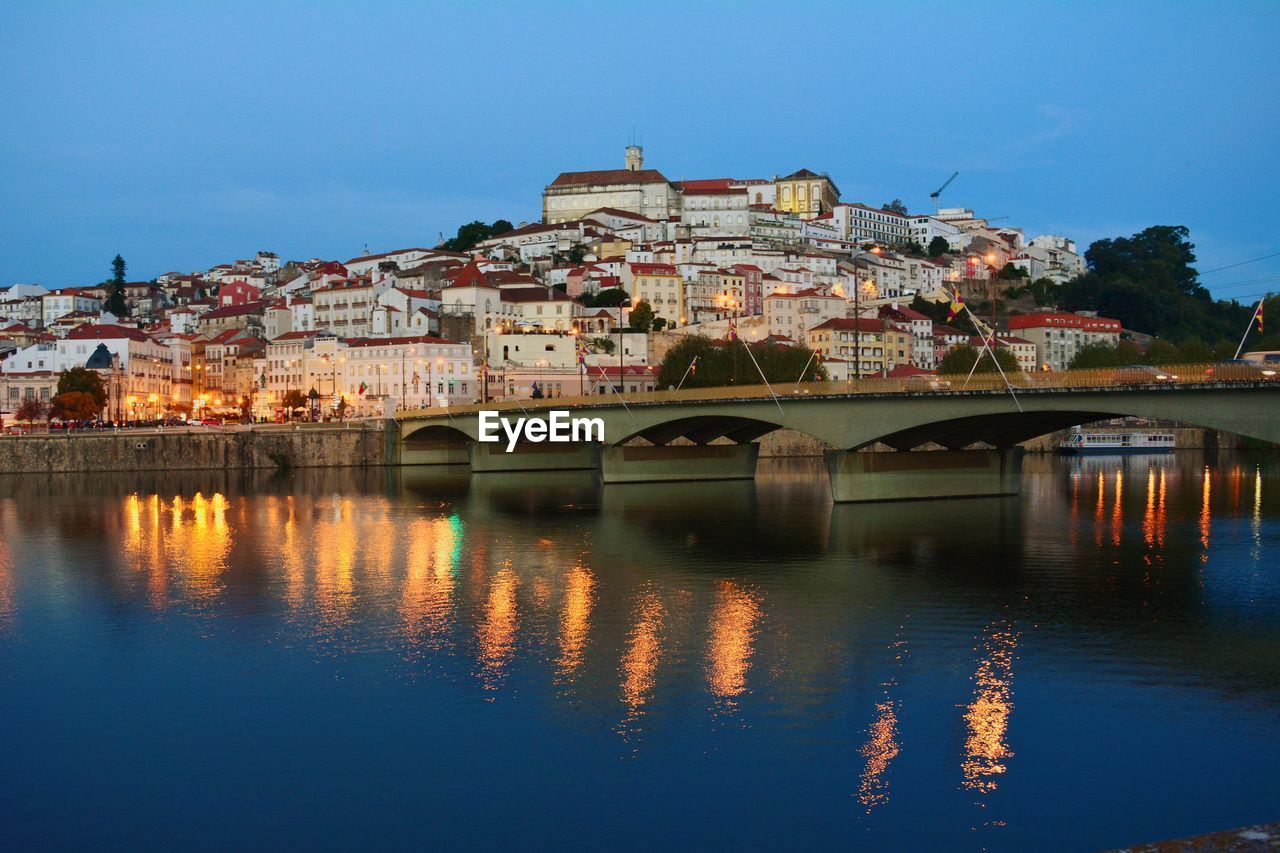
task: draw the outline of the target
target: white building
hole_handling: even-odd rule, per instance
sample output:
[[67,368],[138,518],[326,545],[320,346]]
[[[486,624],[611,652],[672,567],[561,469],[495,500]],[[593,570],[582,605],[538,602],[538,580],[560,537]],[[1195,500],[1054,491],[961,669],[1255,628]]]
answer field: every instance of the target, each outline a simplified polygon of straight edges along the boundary
[[543,192],[543,223],[557,223],[578,220],[592,212],[605,207],[640,214],[652,220],[663,220],[679,215],[681,206],[679,193],[669,180],[656,170],[643,168],[643,148],[634,145],[627,148],[624,169],[561,173]]
[[1037,364],[1053,370],[1065,370],[1081,348],[1088,345],[1100,343],[1112,346],[1118,345],[1121,323],[1114,319],[1063,312],[1042,312],[1034,314],[1010,317],[1009,322],[1010,334],[1035,344]]
[[48,326],[61,317],[74,313],[92,313],[100,310],[102,303],[98,297],[76,288],[66,288],[44,293],[41,298],[42,320],[44,326]]

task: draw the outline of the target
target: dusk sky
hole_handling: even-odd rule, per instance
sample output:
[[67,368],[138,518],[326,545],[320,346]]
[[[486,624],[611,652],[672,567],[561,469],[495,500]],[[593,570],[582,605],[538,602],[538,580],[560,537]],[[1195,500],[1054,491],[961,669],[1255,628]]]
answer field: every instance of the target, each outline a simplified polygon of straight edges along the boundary
[[[470,219],[534,221],[542,188],[561,171],[619,167],[632,129],[643,141],[647,164],[671,178],[770,177],[803,167],[830,173],[846,200],[877,205],[898,196],[914,211],[930,210],[929,193],[958,170],[942,201],[1038,233],[1064,234],[1081,244],[1159,224],[1188,225],[1204,271],[1280,252],[1280,171],[1275,162],[1280,123],[1280,3],[1014,3],[616,4],[132,3],[10,2],[0,7],[4,132],[0,137],[0,283],[87,284],[106,279],[113,254],[125,255],[131,280],[200,269],[272,249],[284,259],[338,258],[408,246],[431,246]],[[1206,275],[1205,283],[1243,301],[1280,286],[1280,256]]]

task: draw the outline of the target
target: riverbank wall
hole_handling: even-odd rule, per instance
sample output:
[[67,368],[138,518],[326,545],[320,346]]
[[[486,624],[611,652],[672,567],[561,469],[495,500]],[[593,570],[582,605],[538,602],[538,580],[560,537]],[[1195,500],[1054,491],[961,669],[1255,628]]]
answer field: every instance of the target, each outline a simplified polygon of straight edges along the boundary
[[180,430],[123,430],[118,432],[59,435],[30,435],[0,439],[0,473],[123,471],[177,471],[223,469],[282,469],[316,467],[382,466],[388,458],[386,433],[382,428],[356,425],[339,428],[288,428],[240,429],[199,432]]

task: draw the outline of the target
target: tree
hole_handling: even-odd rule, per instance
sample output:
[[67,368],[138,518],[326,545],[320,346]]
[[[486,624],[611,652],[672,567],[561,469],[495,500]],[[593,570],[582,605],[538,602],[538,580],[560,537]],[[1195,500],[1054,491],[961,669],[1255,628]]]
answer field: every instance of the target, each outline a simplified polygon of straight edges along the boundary
[[95,371],[82,367],[74,367],[61,373],[57,385],[57,394],[62,395],[74,392],[87,393],[95,401],[97,410],[101,410],[105,406],[107,399],[107,391],[101,375]]
[[51,402],[51,416],[64,420],[88,420],[96,417],[102,409],[102,405],[98,403],[91,394],[80,391],[71,391],[55,396]]
[[1019,279],[1027,275],[1025,271],[1015,265],[1010,261],[998,272],[998,278],[1004,280]]
[[[941,361],[936,372],[940,375],[966,375],[972,370],[976,373],[996,373],[997,369],[986,349],[965,345],[961,345],[952,349]],[[1004,374],[1021,373],[1016,357],[1007,348],[997,347],[994,351],[998,362]],[[973,366],[977,362],[976,370]]]
[[615,342],[610,338],[593,338],[593,344],[596,349],[607,354],[612,354],[615,350]]
[[882,205],[882,209],[888,211],[896,213],[902,216],[908,216],[908,210],[904,203],[898,197]]
[[935,236],[930,241],[927,248],[927,254],[931,257],[935,257],[950,252],[951,248],[949,242],[944,238],[940,236]]
[[1134,345],[1125,340],[1114,346],[1101,342],[1086,345],[1078,349],[1069,365],[1069,369],[1094,369],[1109,368],[1139,363],[1143,361],[1143,353]]
[[581,300],[585,307],[616,307],[629,303],[629,297],[624,289],[620,287],[609,287],[599,290],[596,294],[585,294]]
[[282,401],[282,406],[291,412],[296,409],[307,407],[307,398],[299,389],[290,389],[284,395]]
[[24,397],[14,413],[15,419],[29,424],[36,421],[45,419],[47,412],[47,406],[43,401],[34,396]]
[[647,332],[651,329],[655,315],[651,305],[645,300],[641,300],[632,307],[629,316],[629,325],[631,329]]
[[1241,305],[1234,300],[1214,300],[1208,290],[1199,283],[1193,244],[1189,241],[1189,230],[1182,226],[1153,226],[1131,236],[1095,241],[1084,254],[1089,270],[1058,288],[1057,301],[1069,311],[1089,310],[1120,320],[1125,327],[1178,343],[1194,337],[1207,341],[1237,338],[1246,324],[1253,306]]
[[[739,341],[730,342],[713,340],[702,335],[688,335],[670,349],[659,367],[658,384],[661,388],[675,387],[683,381],[683,387],[716,387],[734,384],[734,350],[745,345]],[[826,379],[826,373],[809,348],[802,346],[793,347],[752,344],[751,353],[770,383],[788,383]],[[738,361],[737,385],[761,385],[760,376],[750,358],[743,354]],[[688,370],[696,357],[694,370]]]
[[660,316],[656,316],[653,321],[652,330],[656,332],[662,331],[668,324],[668,320]]
[[458,228],[456,236],[443,242],[442,248],[450,251],[463,252],[470,250],[478,243],[491,237],[507,233],[513,230],[513,226],[508,220],[499,219],[489,226],[478,220],[463,225]]
[[111,278],[105,283],[107,291],[107,297],[103,305],[104,309],[119,317],[127,316],[127,304],[125,300],[124,289],[127,264],[121,255],[117,254],[111,262],[112,274]]
[[459,226],[456,236],[445,241],[441,246],[447,251],[464,252],[469,250],[482,240],[487,239],[490,235],[488,225],[478,220]]
[[1156,338],[1147,348],[1144,361],[1149,364],[1156,365],[1163,365],[1181,363],[1182,359],[1178,347],[1170,341]]

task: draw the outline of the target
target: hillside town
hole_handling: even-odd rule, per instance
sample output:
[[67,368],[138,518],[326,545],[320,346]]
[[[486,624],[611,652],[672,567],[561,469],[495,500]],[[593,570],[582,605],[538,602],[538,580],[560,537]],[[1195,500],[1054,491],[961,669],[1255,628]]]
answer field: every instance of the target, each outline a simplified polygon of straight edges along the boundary
[[1084,261],[1069,236],[1034,235],[958,206],[911,214],[898,202],[881,207],[845,200],[830,175],[803,169],[771,178],[716,178],[674,181],[646,164],[641,146],[627,146],[622,168],[560,173],[542,190],[541,221],[509,225],[463,249],[404,247],[350,257],[283,261],[270,250],[196,271],[171,271],[147,281],[120,280],[55,289],[24,283],[0,288],[0,413],[8,422],[23,405],[46,412],[65,370],[96,370],[108,391],[104,420],[243,418],[266,420],[389,417],[399,410],[516,398],[596,395],[654,390],[662,356],[686,335],[812,348],[830,380],[930,374],[953,347],[971,344],[971,332],[930,318],[917,300],[942,304],[958,297],[995,322],[997,346],[1010,350],[1022,370],[1065,370],[1081,346],[1119,341],[1121,324],[1107,318],[1056,311],[1030,296],[1037,283],[1060,284],[1084,271]]

